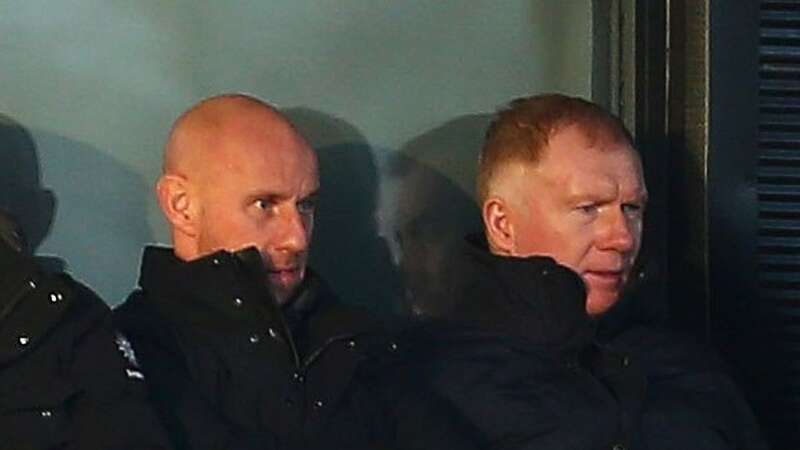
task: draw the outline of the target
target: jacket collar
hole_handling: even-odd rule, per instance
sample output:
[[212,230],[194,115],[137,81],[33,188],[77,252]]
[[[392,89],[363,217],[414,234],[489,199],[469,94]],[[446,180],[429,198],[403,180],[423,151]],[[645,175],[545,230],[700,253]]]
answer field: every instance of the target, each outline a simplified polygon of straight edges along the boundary
[[241,327],[242,322],[271,323],[281,328],[284,323],[293,333],[300,332],[312,347],[334,337],[376,331],[381,328],[365,311],[341,304],[326,283],[312,269],[307,269],[306,276],[296,296],[284,308],[278,307],[264,283],[265,277],[262,261],[255,248],[234,253],[220,251],[192,261],[184,261],[176,257],[172,248],[151,246],[144,249],[139,284],[147,298],[155,297],[155,307],[172,320],[190,323],[203,329],[234,332]]
[[258,283],[250,280],[243,269],[247,264],[231,253],[222,251],[191,261],[184,261],[175,256],[172,248],[152,246],[145,248],[142,260],[139,283],[147,298],[156,298],[155,307],[172,319],[181,322],[188,322],[203,328],[218,329],[236,325],[231,322],[251,321],[264,314],[271,316],[273,301],[266,288],[261,288]]
[[454,285],[457,302],[452,317],[458,321],[465,322],[482,331],[519,338],[534,344],[565,351],[577,351],[592,341],[595,326],[585,310],[586,291],[582,281],[577,274],[548,257],[534,257],[520,258],[495,255],[489,252],[484,237],[476,235],[467,236],[458,259],[460,263]]

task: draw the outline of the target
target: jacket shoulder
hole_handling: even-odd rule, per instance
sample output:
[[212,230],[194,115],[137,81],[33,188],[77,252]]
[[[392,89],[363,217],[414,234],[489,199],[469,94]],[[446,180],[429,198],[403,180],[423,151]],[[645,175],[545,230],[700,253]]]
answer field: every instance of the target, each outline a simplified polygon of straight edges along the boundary
[[[7,313],[3,315],[0,331],[0,360],[6,361],[20,357],[45,345],[68,345],[72,341],[76,341],[110,314],[110,309],[92,290],[65,274],[32,276],[17,292],[2,294],[20,296]],[[48,337],[57,332],[61,338],[54,340]]]

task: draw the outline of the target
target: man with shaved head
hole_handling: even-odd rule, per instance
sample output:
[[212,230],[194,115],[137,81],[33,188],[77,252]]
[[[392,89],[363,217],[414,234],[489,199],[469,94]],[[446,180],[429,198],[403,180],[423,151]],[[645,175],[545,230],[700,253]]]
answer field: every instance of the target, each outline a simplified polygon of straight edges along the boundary
[[166,147],[164,162],[164,172],[157,185],[158,201],[172,228],[175,255],[182,260],[193,260],[220,250],[237,251],[249,246],[256,247],[264,260],[269,288],[278,304],[284,305],[296,291],[304,277],[313,223],[315,202],[319,184],[317,157],[313,151],[287,120],[269,105],[246,96],[223,96],[204,101],[184,114],[175,124]]
[[251,96],[235,94],[208,98],[191,108],[176,120],[165,148],[163,172],[157,183],[157,200],[171,228],[173,248],[149,247],[144,251],[139,287],[116,312],[117,321],[136,349],[164,421],[179,449],[378,448],[383,444],[383,412],[361,376],[370,360],[398,350],[366,312],[341,305],[317,275],[307,267],[319,182],[317,157],[307,142],[273,106]]

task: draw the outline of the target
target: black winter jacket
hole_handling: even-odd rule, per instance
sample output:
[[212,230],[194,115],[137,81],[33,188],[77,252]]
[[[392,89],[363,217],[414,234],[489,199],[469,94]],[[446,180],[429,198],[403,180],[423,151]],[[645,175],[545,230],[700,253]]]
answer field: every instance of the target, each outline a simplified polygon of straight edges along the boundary
[[166,438],[154,412],[147,403],[144,382],[124,339],[113,331],[109,308],[92,292],[66,275],[43,274],[32,260],[0,243],[0,449],[18,450],[33,449],[105,450],[114,449],[168,449]]
[[460,257],[454,290],[455,307],[446,323],[433,323],[413,332],[416,338],[430,343],[427,353],[420,351],[418,361],[422,367],[417,375],[431,395],[449,403],[471,426],[472,439],[482,448],[501,449],[562,450],[621,449],[635,447],[637,423],[646,387],[641,371],[626,354],[599,347],[593,343],[594,325],[585,312],[583,284],[577,275],[548,258],[517,259],[498,257],[470,245]]
[[168,431],[180,449],[340,449],[383,448],[393,431],[385,410],[362,373],[371,358],[383,358],[399,349],[382,331],[382,326],[363,311],[341,305],[316,275],[308,272],[300,295],[282,310],[275,304],[264,285],[261,260],[255,250],[236,253],[219,252],[191,262],[180,261],[169,248],[148,247],[144,253],[139,287],[115,312],[117,322],[133,343]]
[[432,324],[416,335],[433,344],[419,359],[423,368],[418,375],[433,395],[446,400],[472,425],[475,441],[487,449],[673,449],[678,448],[755,450],[765,448],[746,404],[733,384],[710,356],[669,333],[643,328],[628,328],[607,342],[599,343],[595,335],[596,323],[585,314],[585,293],[582,281],[575,273],[545,257],[514,258],[491,255],[481,239],[472,239],[455,258],[454,304],[447,325]]
[[763,450],[768,448],[754,416],[741,391],[727,372],[727,367],[715,352],[687,335],[656,325],[631,325],[612,337],[606,337],[602,340],[616,349],[626,352],[639,362],[644,371],[648,384],[647,395],[641,421],[641,434],[646,437],[648,450],[668,450],[676,448],[698,448],[712,450],[732,449],[737,450]]

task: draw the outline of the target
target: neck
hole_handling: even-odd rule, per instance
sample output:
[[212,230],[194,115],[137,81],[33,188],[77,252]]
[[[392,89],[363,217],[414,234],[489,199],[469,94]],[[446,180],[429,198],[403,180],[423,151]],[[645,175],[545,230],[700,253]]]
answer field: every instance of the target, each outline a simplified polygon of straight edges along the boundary
[[184,261],[191,261],[199,258],[202,256],[197,247],[195,240],[190,238],[190,237],[173,230],[172,234],[173,250],[176,257]]

